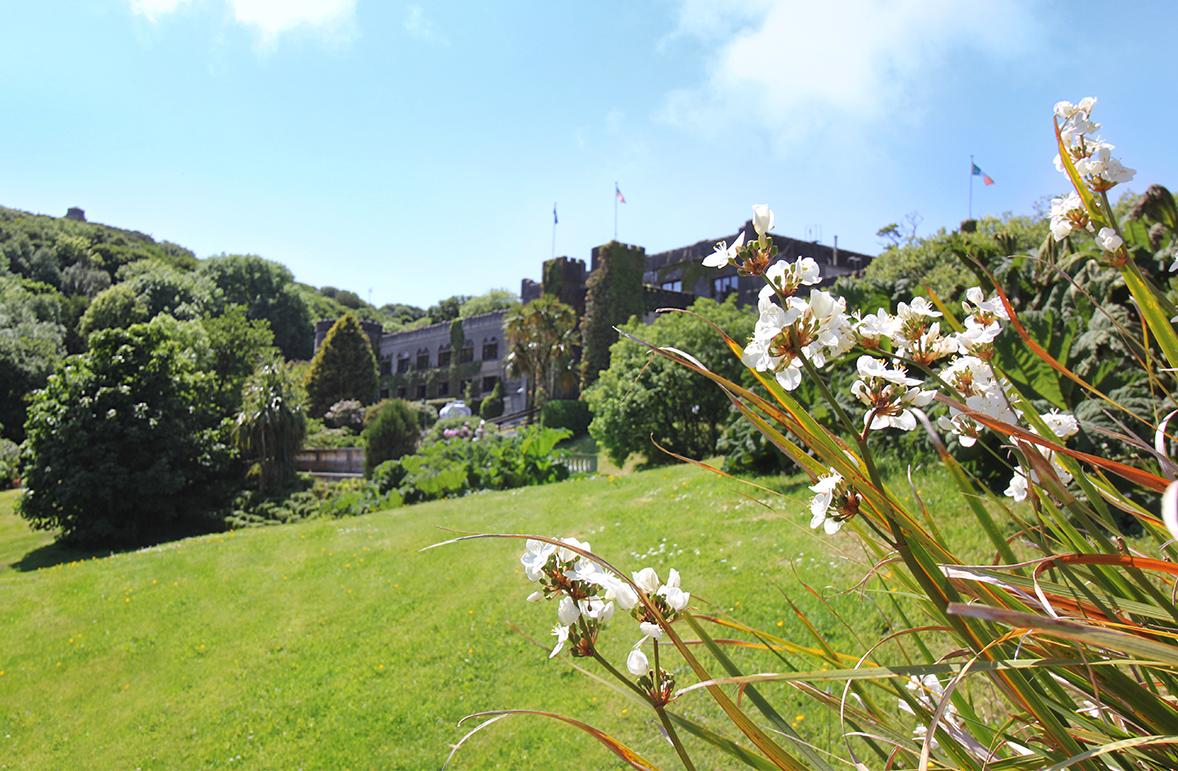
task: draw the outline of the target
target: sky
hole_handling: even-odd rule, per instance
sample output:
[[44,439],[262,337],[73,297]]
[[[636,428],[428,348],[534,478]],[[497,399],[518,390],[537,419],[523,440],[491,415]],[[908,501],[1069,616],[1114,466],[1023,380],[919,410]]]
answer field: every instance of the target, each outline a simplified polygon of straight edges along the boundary
[[588,260],[590,248],[613,238],[615,181],[627,200],[618,207],[618,238],[653,252],[733,234],[757,202],[774,207],[778,233],[877,254],[877,229],[916,211],[922,234],[957,225],[967,214],[970,156],[997,184],[986,187],[974,178],[973,214],[1030,214],[1041,197],[1066,191],[1053,165],[1052,104],[1094,95],[1104,136],[1138,175],[1128,189],[1178,181],[1178,156],[1169,143],[1178,113],[1172,85],[1172,47],[1178,5],[1164,1],[1120,4],[1023,0],[841,0],[696,0],[402,3],[395,0],[40,0],[6,3],[0,31],[0,205],[57,216],[80,205],[90,220],[142,231],[192,248],[199,256],[251,252],[286,264],[301,282],[350,289],[373,301],[427,305],[445,296],[519,287],[552,253],[554,201],[559,211],[555,252]]

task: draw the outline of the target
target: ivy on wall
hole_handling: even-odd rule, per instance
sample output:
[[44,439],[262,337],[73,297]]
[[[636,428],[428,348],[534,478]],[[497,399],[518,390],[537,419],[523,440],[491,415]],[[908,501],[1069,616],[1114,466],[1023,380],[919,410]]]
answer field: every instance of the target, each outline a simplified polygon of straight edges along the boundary
[[608,368],[610,361],[610,347],[619,337],[614,327],[644,313],[643,278],[645,267],[645,249],[612,241],[601,248],[597,269],[590,274],[587,283],[586,310],[582,325],[581,383],[583,388],[594,382],[602,370]]

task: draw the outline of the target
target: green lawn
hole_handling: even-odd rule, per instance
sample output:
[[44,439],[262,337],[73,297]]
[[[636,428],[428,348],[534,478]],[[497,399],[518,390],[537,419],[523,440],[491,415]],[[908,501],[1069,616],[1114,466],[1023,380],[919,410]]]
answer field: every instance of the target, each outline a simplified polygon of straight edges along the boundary
[[[646,711],[541,652],[508,627],[510,621],[546,643],[556,607],[523,602],[530,589],[518,565],[519,542],[481,541],[418,554],[418,548],[449,536],[445,530],[537,532],[580,536],[622,567],[679,568],[696,607],[717,606],[746,621],[801,640],[805,634],[781,599],[784,591],[809,614],[835,647],[856,653],[878,638],[879,625],[858,595],[840,595],[867,569],[852,534],[820,538],[807,529],[809,493],[799,478],[781,482],[789,494],[769,510],[743,496],[744,487],[691,467],[677,467],[430,503],[353,519],[317,521],[189,539],[146,550],[29,569],[65,556],[49,547],[48,534],[30,532],[11,512],[16,493],[0,493],[0,768],[185,768],[229,765],[256,768],[437,768],[461,732],[454,723],[467,712],[504,707],[541,708],[571,714],[615,734],[660,765],[676,765]],[[570,727],[533,717],[503,720],[469,742],[456,761],[459,768],[609,767],[614,756]],[[777,688],[778,707],[820,745],[831,741],[830,721],[793,692]],[[948,521],[961,504],[944,479],[935,475],[923,491],[926,503]],[[610,627],[606,646],[619,666],[638,634],[635,624],[619,615]],[[836,609],[854,619],[860,643],[796,583],[798,577],[820,588]],[[696,691],[674,705],[686,714],[711,720],[715,714],[707,695]],[[731,765],[689,736],[688,745],[708,767]],[[960,527],[961,547],[978,548],[980,536]],[[747,656],[750,668],[773,669],[773,660]]]

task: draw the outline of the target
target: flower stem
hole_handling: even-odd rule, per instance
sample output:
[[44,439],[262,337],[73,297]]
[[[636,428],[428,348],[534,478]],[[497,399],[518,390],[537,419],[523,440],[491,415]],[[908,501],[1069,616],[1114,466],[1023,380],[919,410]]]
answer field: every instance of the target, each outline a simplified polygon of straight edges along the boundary
[[684,767],[690,771],[695,771],[695,767],[692,761],[673,726],[663,706],[655,706],[654,708],[668,737],[675,749]]

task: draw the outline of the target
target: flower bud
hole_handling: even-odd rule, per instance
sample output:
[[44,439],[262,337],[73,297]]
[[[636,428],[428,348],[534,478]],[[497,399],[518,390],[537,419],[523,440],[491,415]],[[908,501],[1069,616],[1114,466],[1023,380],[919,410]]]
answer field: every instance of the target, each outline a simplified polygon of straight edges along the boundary
[[626,661],[626,665],[629,672],[636,677],[641,677],[646,675],[649,671],[649,662],[647,657],[641,649],[636,648],[630,651]]

